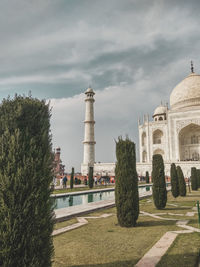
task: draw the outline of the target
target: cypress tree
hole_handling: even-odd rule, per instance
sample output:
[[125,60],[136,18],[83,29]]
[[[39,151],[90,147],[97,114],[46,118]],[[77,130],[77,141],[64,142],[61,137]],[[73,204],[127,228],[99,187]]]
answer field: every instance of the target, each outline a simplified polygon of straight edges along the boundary
[[182,170],[180,166],[177,166],[177,173],[179,184],[179,195],[182,196],[186,196],[186,185],[184,177]]
[[88,180],[89,188],[93,188],[94,181],[93,176],[93,167],[89,167],[89,173]]
[[196,170],[197,176],[198,189],[199,187],[200,189],[200,169],[198,169]]
[[73,189],[74,179],[74,169],[72,166],[72,169],[70,181],[70,188]]
[[8,99],[3,101],[0,107],[0,266],[8,267],[21,266],[19,267],[36,266],[40,267],[47,266],[51,266],[51,259],[53,252],[52,234],[53,228],[53,204],[50,196],[51,192],[50,185],[53,179],[52,164],[52,156],[51,137],[49,133],[50,127],[50,116],[49,107],[45,102],[31,97],[22,97],[16,95],[13,100]]
[[171,189],[173,197],[175,198],[179,196],[179,183],[177,173],[176,166],[173,162],[171,165],[170,173],[171,179]]
[[153,155],[153,162],[152,171],[153,185],[152,190],[153,188],[153,195],[154,205],[155,205],[157,209],[161,209],[165,208],[167,201],[167,194],[165,178],[164,167],[163,159],[161,155],[159,154],[155,154],[157,155]]
[[197,172],[195,167],[192,167],[191,170],[191,184],[192,190],[198,190],[198,185],[197,176]]
[[146,176],[145,177],[146,183],[149,183],[149,173],[150,172],[146,171]]
[[136,170],[136,164],[135,145],[128,137],[124,141],[120,136],[117,143],[116,141],[116,156],[117,160],[115,172],[116,181],[115,188],[115,200],[117,211],[117,216],[119,225],[123,227],[129,227],[136,226],[136,222],[138,218],[139,214],[139,205],[138,182],[138,176]]

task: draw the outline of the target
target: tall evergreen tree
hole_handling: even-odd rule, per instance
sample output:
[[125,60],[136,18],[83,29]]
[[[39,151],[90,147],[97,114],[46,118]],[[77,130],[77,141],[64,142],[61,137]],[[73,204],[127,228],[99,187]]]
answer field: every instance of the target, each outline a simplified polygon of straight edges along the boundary
[[147,170],[146,173],[145,179],[146,183],[149,183],[149,172]]
[[122,140],[120,137],[116,143],[116,156],[117,160],[115,172],[116,181],[115,188],[115,200],[117,211],[117,216],[119,225],[125,227],[130,227],[135,226],[139,215],[139,205],[138,182],[138,176],[136,170],[136,162],[135,149],[135,145],[130,139],[126,138],[126,140]]
[[89,167],[89,173],[88,180],[89,188],[93,188],[94,183],[93,172],[93,167]]
[[199,187],[200,189],[200,169],[198,169],[196,170],[197,176],[198,189]]
[[192,190],[198,190],[198,184],[197,175],[197,171],[195,167],[192,167],[191,170],[191,184]]
[[152,171],[153,185],[152,190],[153,188],[153,195],[154,205],[155,205],[157,209],[161,209],[165,208],[167,201],[167,194],[165,178],[164,167],[163,159],[161,155],[159,154],[155,154],[157,155],[153,155],[153,162]]
[[52,152],[50,130],[50,117],[49,106],[42,101],[28,97],[15,96],[14,100],[8,99],[3,101],[0,107],[0,207],[0,266],[7,267],[11,267],[18,266],[22,267],[33,266],[41,267],[46,266],[51,266],[51,259],[53,252],[52,234],[53,228],[53,204],[49,194],[51,194],[50,185],[53,179],[52,164]]
[[70,188],[73,189],[74,179],[74,169],[72,166],[72,169],[70,181]]
[[180,166],[177,166],[177,173],[179,184],[179,195],[182,196],[186,196],[186,185],[184,177],[182,170]]
[[173,197],[175,197],[175,198],[179,196],[179,183],[177,173],[176,166],[173,162],[171,165],[170,173],[171,179],[171,189]]

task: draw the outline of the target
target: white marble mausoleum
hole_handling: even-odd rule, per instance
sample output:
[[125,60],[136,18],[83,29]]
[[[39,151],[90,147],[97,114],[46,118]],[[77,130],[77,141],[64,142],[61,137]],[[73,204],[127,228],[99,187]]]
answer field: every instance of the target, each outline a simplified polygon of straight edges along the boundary
[[[191,167],[195,167],[200,168],[200,75],[193,71],[193,64],[191,67],[191,73],[176,86],[172,91],[170,97],[170,108],[166,105],[160,104],[155,110],[151,120],[148,115],[145,115],[142,122],[138,121],[139,135],[139,152],[140,160],[137,164],[137,169],[138,175],[144,176],[147,170],[151,174],[152,156],[155,154],[162,154],[165,164],[165,171],[166,175],[170,175],[170,166],[173,161],[176,165],[180,165],[186,177],[190,176]],[[89,102],[86,106],[85,135],[84,146],[84,161],[81,167],[81,171],[84,176],[88,173],[88,166],[94,166],[94,173],[100,175],[114,175],[115,163],[95,163],[94,144],[95,146],[94,135],[94,117],[93,106],[94,100],[90,100],[86,100],[86,103]],[[89,88],[86,92],[86,99],[91,97],[87,97],[92,90],[92,99],[94,95],[93,89]]]

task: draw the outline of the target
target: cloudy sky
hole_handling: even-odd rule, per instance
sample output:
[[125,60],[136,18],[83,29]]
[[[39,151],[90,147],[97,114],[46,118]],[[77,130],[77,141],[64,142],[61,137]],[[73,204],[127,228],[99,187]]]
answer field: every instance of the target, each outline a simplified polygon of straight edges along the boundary
[[151,116],[154,110],[161,102],[169,102],[169,96],[174,86],[190,73],[190,60],[194,60],[195,71],[200,73],[200,18],[199,14],[200,6],[200,0],[181,1],[171,0],[71,0],[36,0],[32,1],[22,0],[0,0],[0,99],[16,93],[27,95],[30,90],[33,96],[42,99],[51,100],[52,112],[51,126],[53,138],[53,147],[61,146],[62,159],[68,171],[74,166],[79,172],[83,156],[84,110],[84,92],[90,84],[95,91],[95,117],[96,161],[107,162],[115,161],[115,140],[119,135],[128,136],[138,144],[137,119],[147,113]]

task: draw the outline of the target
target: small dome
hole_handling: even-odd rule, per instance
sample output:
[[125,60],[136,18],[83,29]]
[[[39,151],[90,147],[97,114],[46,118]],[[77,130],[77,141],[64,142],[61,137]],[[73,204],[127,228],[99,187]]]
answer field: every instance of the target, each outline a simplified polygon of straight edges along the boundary
[[199,75],[195,73],[192,73],[189,75],[174,88],[170,96],[170,103],[171,109],[185,108],[188,107],[193,106],[200,105],[200,75]]
[[95,94],[92,88],[90,86],[85,92],[85,94],[90,93],[91,93]]
[[167,110],[167,107],[162,105],[159,106],[155,109],[153,117],[154,116],[159,115],[166,114]]

